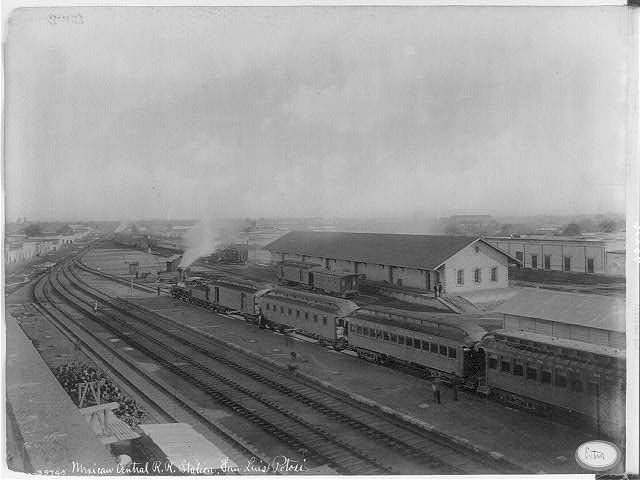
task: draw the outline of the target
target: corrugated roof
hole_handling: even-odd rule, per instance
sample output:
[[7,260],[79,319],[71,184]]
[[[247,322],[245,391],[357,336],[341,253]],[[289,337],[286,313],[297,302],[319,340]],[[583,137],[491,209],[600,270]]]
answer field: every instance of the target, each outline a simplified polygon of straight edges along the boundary
[[534,318],[619,332],[626,332],[625,317],[625,304],[624,299],[610,296],[590,295],[552,291],[545,289],[538,289],[526,288],[496,309],[496,312],[511,315]]
[[292,231],[263,247],[270,251],[355,261],[367,263],[426,269],[433,269],[465,247],[475,241],[476,237],[463,236],[386,234],[373,233],[323,232]]

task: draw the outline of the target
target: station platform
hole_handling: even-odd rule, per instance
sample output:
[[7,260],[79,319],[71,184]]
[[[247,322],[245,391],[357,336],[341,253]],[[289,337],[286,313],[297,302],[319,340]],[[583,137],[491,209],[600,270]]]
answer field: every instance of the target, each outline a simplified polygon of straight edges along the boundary
[[5,312],[6,341],[6,384],[7,465],[11,470],[30,473],[78,475],[89,474],[117,474],[117,461],[99,440],[79,410],[58,382],[38,352],[10,313]]
[[291,364],[291,352],[296,351],[295,373],[427,429],[435,431],[454,442],[495,457],[501,457],[531,473],[587,473],[574,460],[576,448],[582,443],[593,439],[589,434],[579,429],[508,407],[473,393],[460,390],[457,401],[452,400],[452,392],[444,389],[441,404],[434,403],[430,382],[393,369],[368,362],[348,353],[335,351],[304,340],[296,335],[285,335],[256,327],[231,316],[219,315],[167,297],[126,299],[168,318],[174,318],[203,336],[210,336],[224,341],[237,349],[285,369]]

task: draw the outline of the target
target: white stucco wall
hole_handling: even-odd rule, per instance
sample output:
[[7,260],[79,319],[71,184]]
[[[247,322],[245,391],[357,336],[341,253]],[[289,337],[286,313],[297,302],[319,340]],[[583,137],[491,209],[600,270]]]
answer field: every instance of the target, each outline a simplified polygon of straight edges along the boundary
[[[480,241],[466,247],[449,259],[441,269],[445,273],[439,277],[443,285],[443,292],[449,295],[455,295],[466,292],[484,290],[504,288],[508,287],[508,262],[506,257],[489,246]],[[464,270],[464,285],[457,285],[457,270]],[[474,268],[481,268],[481,283],[474,282]],[[497,270],[497,281],[491,281],[491,270],[495,266]],[[476,245],[479,252],[474,251]]]
[[517,252],[523,253],[524,268],[532,268],[532,255],[537,255],[537,269],[544,269],[544,256],[551,256],[550,270],[564,271],[564,257],[569,256],[571,260],[570,271],[587,273],[587,259],[592,257],[594,264],[594,274],[605,274],[605,245],[594,245],[557,242],[545,242],[521,239],[515,240],[491,240],[488,242],[517,258]]

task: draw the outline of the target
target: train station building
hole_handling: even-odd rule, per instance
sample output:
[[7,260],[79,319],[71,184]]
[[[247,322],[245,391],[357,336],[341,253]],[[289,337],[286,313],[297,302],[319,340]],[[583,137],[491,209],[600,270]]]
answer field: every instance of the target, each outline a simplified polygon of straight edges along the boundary
[[516,259],[483,239],[465,236],[439,236],[364,233],[292,231],[266,246],[266,250],[270,251],[273,262],[290,261],[316,263],[330,270],[346,271],[364,275],[366,280],[431,292],[437,282],[442,283],[444,294],[455,295],[484,290],[508,288],[508,267],[510,263],[517,263]]

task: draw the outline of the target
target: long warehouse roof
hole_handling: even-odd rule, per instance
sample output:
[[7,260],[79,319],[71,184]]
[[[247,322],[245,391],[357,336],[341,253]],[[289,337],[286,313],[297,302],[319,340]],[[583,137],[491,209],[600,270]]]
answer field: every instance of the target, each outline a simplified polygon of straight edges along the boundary
[[[387,234],[371,233],[324,232],[292,231],[267,245],[264,249],[274,252],[338,259],[367,263],[432,270],[461,250],[478,239],[474,237],[464,236]],[[502,250],[496,250],[506,255]]]

